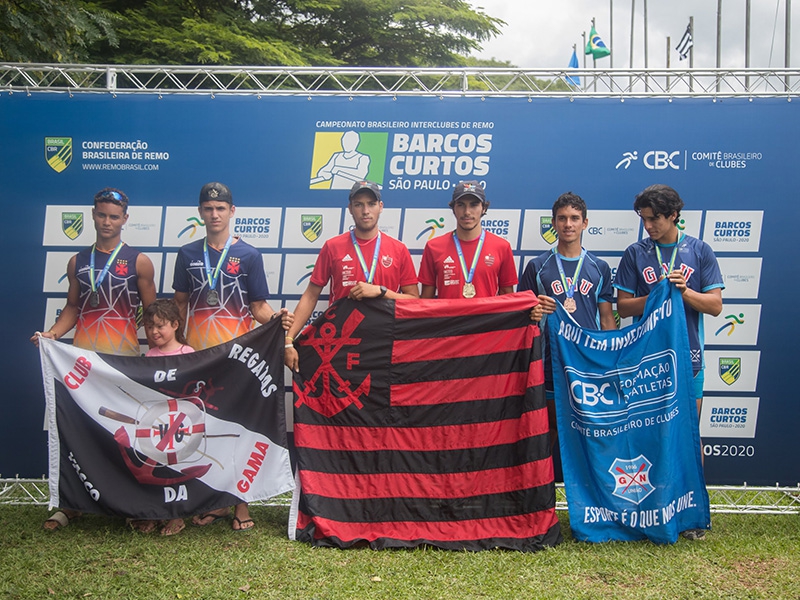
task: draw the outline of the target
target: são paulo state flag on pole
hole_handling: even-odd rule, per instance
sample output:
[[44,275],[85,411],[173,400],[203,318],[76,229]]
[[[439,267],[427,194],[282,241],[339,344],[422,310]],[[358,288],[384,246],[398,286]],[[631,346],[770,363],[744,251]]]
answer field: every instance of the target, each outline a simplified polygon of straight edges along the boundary
[[166,519],[197,514],[239,503],[264,499],[290,490],[293,486],[287,446],[284,399],[283,335],[277,319],[227,343],[193,354],[165,357],[120,357],[96,353],[43,338],[40,343],[49,435],[50,506],[143,519]]

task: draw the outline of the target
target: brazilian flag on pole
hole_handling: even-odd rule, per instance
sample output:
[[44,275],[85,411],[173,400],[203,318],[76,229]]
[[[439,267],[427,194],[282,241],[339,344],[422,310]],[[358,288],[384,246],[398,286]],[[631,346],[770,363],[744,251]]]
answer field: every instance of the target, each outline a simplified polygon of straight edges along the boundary
[[611,54],[611,50],[604,43],[596,31],[594,26],[592,26],[587,44],[585,50],[585,54],[587,55],[591,54],[594,59],[602,58]]

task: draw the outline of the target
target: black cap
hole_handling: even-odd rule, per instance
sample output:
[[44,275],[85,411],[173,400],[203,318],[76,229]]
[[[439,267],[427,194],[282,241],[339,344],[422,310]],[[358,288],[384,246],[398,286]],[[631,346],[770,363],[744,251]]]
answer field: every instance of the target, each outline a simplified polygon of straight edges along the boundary
[[381,201],[381,194],[379,186],[373,182],[364,180],[362,181],[358,181],[353,185],[349,194],[349,201],[352,201],[354,197],[360,192],[365,190],[372,193],[377,201]]
[[482,203],[486,203],[486,198],[484,188],[476,181],[463,181],[456,186],[453,193],[451,205],[464,196],[473,196],[480,200]]
[[211,182],[204,185],[200,191],[199,200],[199,204],[209,201],[225,202],[231,205],[233,204],[231,191],[226,185],[218,182]]

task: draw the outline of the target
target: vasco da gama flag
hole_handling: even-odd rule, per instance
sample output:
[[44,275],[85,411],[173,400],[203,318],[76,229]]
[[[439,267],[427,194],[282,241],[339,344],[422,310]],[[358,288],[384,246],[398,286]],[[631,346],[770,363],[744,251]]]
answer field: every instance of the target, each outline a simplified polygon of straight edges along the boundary
[[48,416],[50,460],[50,506],[145,519],[170,519],[266,498],[291,490],[293,483],[287,447],[284,399],[283,331],[277,319],[227,343],[194,354],[154,358],[122,357],[100,354],[47,339],[39,339]]
[[547,320],[552,354],[559,438],[571,526],[575,539],[592,542],[649,539],[657,543],[674,543],[682,530],[710,527],[709,501],[702,473],[699,432],[686,321],[682,297],[675,286],[664,280],[649,294],[641,320],[619,331],[582,330],[561,306]]
[[539,330],[528,317],[536,298],[528,292],[488,299],[396,301],[384,300],[361,301],[339,300],[297,338],[301,372],[295,375],[294,431],[298,457],[299,488],[295,490],[289,526],[289,537],[320,546],[347,547],[366,544],[373,548],[430,546],[462,550],[502,548],[532,551],[561,542],[560,528],[555,512],[555,494],[544,391]]

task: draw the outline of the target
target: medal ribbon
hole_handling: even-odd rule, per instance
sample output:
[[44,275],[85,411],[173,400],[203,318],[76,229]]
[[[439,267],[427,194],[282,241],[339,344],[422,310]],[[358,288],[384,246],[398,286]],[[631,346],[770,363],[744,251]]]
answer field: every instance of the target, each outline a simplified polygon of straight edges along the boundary
[[485,238],[485,230],[481,230],[481,234],[473,259],[471,267],[468,274],[467,271],[466,264],[463,252],[458,238],[455,231],[453,233],[453,238],[457,251],[462,271],[465,277],[465,283],[470,284],[473,279],[475,271]]
[[91,290],[95,294],[98,288],[100,287],[106,276],[112,263],[123,245],[121,240],[109,257],[102,271],[95,281],[95,254],[96,244],[92,244],[92,251],[90,261],[90,270],[89,274]]
[[350,232],[353,245],[366,279],[366,283],[371,284],[373,282],[376,270],[381,242],[381,235],[380,231],[378,232],[372,261],[372,265],[370,269],[368,269],[353,229]]
[[568,287],[560,255],[558,253],[555,248],[553,250],[563,286],[567,298],[573,298],[579,276],[586,253],[585,249],[582,249],[579,261],[572,279],[572,283]]
[[[686,235],[682,233],[677,241],[673,250],[668,269],[666,270],[665,275],[668,275],[672,272],[676,258],[679,245],[683,240]],[[660,250],[658,243],[654,242],[657,258],[661,267],[662,271],[664,270],[664,262]]]
[[219,260],[214,270],[213,277],[212,274],[208,250],[207,238],[204,239],[204,259],[205,269],[209,285],[209,289],[214,290],[219,277],[219,273],[221,266],[225,259],[232,243],[233,237],[230,235],[222,252]]

